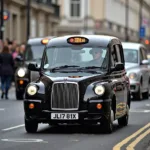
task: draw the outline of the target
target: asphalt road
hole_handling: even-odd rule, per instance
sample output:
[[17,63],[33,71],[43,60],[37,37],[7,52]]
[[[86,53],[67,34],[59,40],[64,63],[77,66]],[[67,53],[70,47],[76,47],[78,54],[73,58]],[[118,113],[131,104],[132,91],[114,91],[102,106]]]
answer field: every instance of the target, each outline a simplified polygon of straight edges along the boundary
[[127,150],[150,150],[150,100],[136,101],[132,101],[130,113],[129,124],[127,127],[120,128],[117,124],[117,122],[114,122],[114,132],[111,134],[105,134],[102,132],[97,132],[100,128],[96,126],[80,127],[82,126],[71,126],[51,127],[46,124],[40,124],[38,130],[37,134],[27,134],[24,128],[24,124],[23,115],[24,117],[23,108],[23,101],[16,101],[14,93],[14,88],[12,88],[9,94],[10,100],[0,100],[0,150],[121,150],[125,150],[127,147]]

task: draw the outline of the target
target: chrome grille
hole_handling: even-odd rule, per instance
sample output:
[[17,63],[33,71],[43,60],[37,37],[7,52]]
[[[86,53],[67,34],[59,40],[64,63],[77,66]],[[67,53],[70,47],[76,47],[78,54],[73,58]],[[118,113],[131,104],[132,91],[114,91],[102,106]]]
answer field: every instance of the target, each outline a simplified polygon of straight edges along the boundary
[[52,87],[51,100],[51,109],[54,110],[77,110],[79,107],[79,88],[77,83],[71,82],[57,82],[55,83],[54,83]]

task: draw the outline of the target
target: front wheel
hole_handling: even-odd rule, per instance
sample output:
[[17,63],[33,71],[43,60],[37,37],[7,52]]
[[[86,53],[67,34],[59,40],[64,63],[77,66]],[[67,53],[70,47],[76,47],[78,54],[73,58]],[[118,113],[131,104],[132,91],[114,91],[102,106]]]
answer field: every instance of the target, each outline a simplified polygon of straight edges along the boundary
[[25,119],[25,128],[28,133],[36,133],[38,128],[38,123],[33,121],[30,121]]
[[127,110],[126,115],[118,119],[118,124],[121,126],[127,126],[128,125],[129,113],[129,106],[127,104]]
[[142,100],[143,98],[143,96],[141,90],[141,85],[138,90],[138,92],[132,94],[134,100]]
[[112,109],[110,111],[109,118],[108,119],[104,119],[101,124],[102,127],[105,133],[112,133],[113,131],[113,125],[114,117],[114,113]]
[[19,100],[23,100],[24,96],[24,92],[22,91],[17,91],[16,89],[16,99]]
[[143,94],[143,99],[148,99],[149,97],[149,91],[148,91],[144,93]]

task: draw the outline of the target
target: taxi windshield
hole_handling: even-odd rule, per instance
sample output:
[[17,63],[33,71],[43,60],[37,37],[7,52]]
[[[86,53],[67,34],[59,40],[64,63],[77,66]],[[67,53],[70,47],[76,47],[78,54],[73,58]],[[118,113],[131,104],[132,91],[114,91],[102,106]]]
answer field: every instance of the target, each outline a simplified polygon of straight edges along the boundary
[[45,54],[43,66],[44,69],[59,68],[69,68],[73,67],[74,69],[79,68],[85,68],[89,67],[95,69],[107,69],[108,60],[107,59],[107,48],[99,47],[86,47],[75,46],[71,47],[49,47],[46,49]]
[[130,63],[138,63],[138,51],[133,49],[124,49],[124,52],[125,62]]
[[24,56],[26,61],[37,60],[42,58],[42,56],[44,49],[45,45],[39,44],[40,45],[37,44],[35,45],[27,45]]

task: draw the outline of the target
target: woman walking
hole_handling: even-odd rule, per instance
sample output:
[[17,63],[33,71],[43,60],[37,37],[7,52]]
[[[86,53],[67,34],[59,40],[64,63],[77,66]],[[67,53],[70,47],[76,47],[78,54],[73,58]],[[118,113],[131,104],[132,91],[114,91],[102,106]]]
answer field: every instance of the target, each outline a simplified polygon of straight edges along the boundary
[[10,54],[8,46],[4,46],[1,54],[0,55],[0,67],[1,83],[1,87],[2,93],[1,98],[4,98],[4,95],[7,100],[8,98],[8,92],[11,85],[12,77],[14,73],[14,61],[12,55]]

